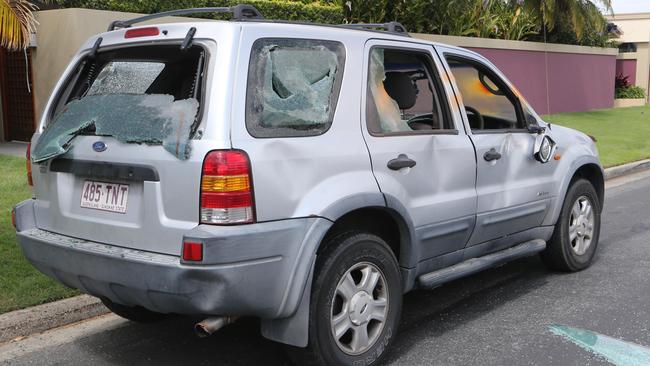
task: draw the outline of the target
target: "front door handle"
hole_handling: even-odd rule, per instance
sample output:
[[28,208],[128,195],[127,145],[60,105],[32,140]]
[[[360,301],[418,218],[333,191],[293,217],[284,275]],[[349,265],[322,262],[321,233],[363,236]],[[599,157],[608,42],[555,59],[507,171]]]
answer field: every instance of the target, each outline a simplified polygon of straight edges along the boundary
[[403,154],[399,154],[397,158],[391,160],[387,163],[387,167],[392,170],[399,170],[403,168],[411,168],[415,166],[417,162],[407,157],[407,155]]
[[500,159],[503,156],[498,152],[497,152],[495,148],[492,148],[484,154],[484,160],[489,161],[487,162]]

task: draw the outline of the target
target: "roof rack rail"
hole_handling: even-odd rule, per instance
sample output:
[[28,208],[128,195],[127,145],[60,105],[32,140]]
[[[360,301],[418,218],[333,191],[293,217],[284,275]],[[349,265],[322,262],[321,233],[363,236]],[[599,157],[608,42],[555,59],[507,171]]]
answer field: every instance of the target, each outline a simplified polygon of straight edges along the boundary
[[264,19],[263,15],[253,6],[244,4],[240,4],[232,7],[214,7],[194,8],[174,10],[152,14],[128,20],[118,20],[111,22],[108,28],[108,32],[114,30],[117,28],[127,28],[137,23],[169,16],[178,16],[202,13],[232,13],[233,15],[231,19],[235,20],[258,19]]
[[369,30],[380,29],[389,32],[409,36],[407,31],[405,27],[401,23],[394,21],[386,23],[360,23],[342,24],[341,27],[360,29],[365,29]]

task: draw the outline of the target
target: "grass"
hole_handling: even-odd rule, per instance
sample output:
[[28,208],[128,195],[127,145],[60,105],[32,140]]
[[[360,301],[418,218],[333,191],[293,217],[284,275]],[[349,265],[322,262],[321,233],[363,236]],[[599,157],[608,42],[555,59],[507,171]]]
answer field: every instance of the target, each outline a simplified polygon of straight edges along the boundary
[[602,163],[606,168],[638,160],[650,158],[650,105],[637,107],[597,110],[588,112],[555,114],[543,117],[546,122],[565,126],[576,129],[593,136],[597,139],[597,145]]
[[26,180],[25,165],[25,158],[20,158],[0,155],[0,313],[22,308],[68,297],[75,295],[77,291],[69,289],[40,273],[24,258],[16,240],[15,231],[11,223],[11,209],[17,203],[31,196],[31,192]]

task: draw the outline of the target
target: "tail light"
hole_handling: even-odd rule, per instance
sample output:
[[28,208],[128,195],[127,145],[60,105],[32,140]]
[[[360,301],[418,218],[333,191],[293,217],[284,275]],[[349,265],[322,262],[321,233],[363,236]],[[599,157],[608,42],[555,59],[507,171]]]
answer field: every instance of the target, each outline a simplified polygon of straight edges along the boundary
[[239,150],[215,150],[208,153],[204,159],[202,171],[200,201],[200,222],[206,224],[241,224],[254,222],[254,204],[250,164],[247,154]]
[[143,28],[138,28],[130,29],[125,32],[124,37],[125,39],[143,37],[157,36],[161,33],[157,27],[145,27]]
[[190,242],[183,242],[183,260],[188,261],[203,261],[203,247],[202,243]]
[[32,171],[31,160],[30,162],[31,155],[31,151],[30,153],[31,147],[31,143],[28,143],[26,153],[26,165],[27,179],[29,186],[33,186]]

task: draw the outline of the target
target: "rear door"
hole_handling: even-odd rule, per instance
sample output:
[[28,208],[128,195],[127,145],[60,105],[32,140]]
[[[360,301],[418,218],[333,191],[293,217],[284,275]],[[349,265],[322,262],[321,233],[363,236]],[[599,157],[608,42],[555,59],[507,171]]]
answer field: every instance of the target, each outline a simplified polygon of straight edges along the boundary
[[471,139],[476,149],[477,169],[477,181],[476,186],[478,197],[477,225],[468,245],[473,245],[538,226],[541,224],[550,206],[550,195],[552,183],[552,164],[542,164],[535,160],[533,152],[536,136],[528,131],[525,104],[505,80],[492,66],[470,53],[438,46],[438,50],[444,58],[451,77],[454,82],[461,110],[468,124]]
[[[188,26],[169,25],[164,36],[178,40],[107,46],[99,51],[96,57],[82,56],[57,89],[44,118],[46,128],[32,140],[32,152],[37,225],[41,229],[69,236],[113,245],[169,254],[180,254],[183,233],[197,225],[199,220],[199,190],[202,160],[210,149],[230,147],[227,135],[220,139],[213,126],[227,126],[218,112],[220,105],[213,103],[209,109],[207,100],[220,90],[207,87],[213,83],[213,67],[218,64],[215,41],[197,41],[187,51],[181,51],[180,44]],[[227,89],[228,79],[216,85]],[[119,34],[112,34],[104,39],[118,38]],[[201,122],[210,119],[211,127]]]
[[463,128],[458,111],[449,107],[449,98],[454,92],[440,80],[440,65],[431,46],[411,43],[371,40],[365,46],[364,96],[363,103],[365,109],[362,120],[364,135],[372,160],[373,171],[389,206],[406,212],[413,224],[420,246],[414,256],[421,260],[458,250],[463,248],[473,228],[476,205],[475,178],[475,159],[473,147]]

